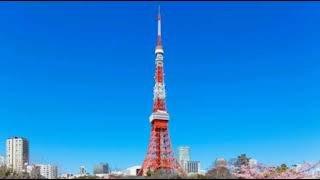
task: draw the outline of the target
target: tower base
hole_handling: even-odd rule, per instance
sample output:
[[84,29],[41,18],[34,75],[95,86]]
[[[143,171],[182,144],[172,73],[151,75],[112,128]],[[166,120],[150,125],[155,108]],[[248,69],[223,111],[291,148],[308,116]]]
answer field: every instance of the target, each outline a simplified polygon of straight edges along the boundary
[[170,175],[182,175],[184,174],[179,164],[176,160],[173,152],[171,143],[168,130],[168,120],[154,120],[152,123],[152,127],[150,140],[147,155],[140,170],[138,174],[140,176],[149,176],[152,174],[161,175],[159,176]]

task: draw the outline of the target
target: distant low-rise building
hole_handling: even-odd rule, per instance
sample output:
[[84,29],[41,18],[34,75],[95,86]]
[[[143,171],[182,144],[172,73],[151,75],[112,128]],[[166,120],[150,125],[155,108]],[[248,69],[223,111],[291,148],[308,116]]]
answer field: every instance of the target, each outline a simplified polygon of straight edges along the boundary
[[93,175],[101,179],[110,179],[110,174],[95,174]]
[[87,178],[91,176],[89,173],[85,173],[87,174],[75,174],[70,178],[68,179],[80,178],[81,176],[81,180],[83,178]]
[[38,164],[34,164],[32,165],[28,165],[27,167],[27,171],[30,176],[35,179],[41,178],[50,179],[57,179],[58,177],[58,170],[57,166],[49,165]]
[[201,170],[200,168],[199,174],[204,175],[208,172],[205,170]]
[[59,178],[60,179],[69,179],[73,178],[73,174],[69,173],[64,173],[60,175]]
[[80,166],[80,175],[86,175],[87,173],[85,166]]
[[123,173],[123,175],[128,176],[137,176],[139,169],[140,171],[141,166],[137,165],[137,166],[130,167],[122,171]]
[[36,166],[40,167],[40,172],[41,176],[42,176],[47,179],[57,179],[58,177],[58,167],[53,165],[49,165],[37,164]]
[[189,174],[199,174],[200,172],[200,161],[187,161],[185,165],[185,171]]
[[111,175],[115,175],[120,176],[124,174],[124,172],[119,170],[115,171],[111,171],[110,173]]

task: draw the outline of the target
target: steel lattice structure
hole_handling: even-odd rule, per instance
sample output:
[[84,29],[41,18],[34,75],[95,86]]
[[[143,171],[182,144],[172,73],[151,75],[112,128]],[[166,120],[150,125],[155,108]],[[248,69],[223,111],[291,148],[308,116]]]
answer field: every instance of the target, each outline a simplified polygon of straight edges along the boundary
[[152,126],[150,140],[148,149],[147,154],[138,175],[142,176],[146,176],[148,171],[158,171],[163,174],[169,175],[170,174],[182,173],[181,169],[178,162],[176,161],[169,135],[168,125],[169,115],[166,108],[166,94],[164,81],[163,58],[163,50],[161,36],[161,22],[160,9],[159,7],[158,20],[158,32],[157,45],[155,51],[156,57],[155,64],[156,62],[155,83],[153,92],[154,94],[153,103],[153,112],[149,119]]

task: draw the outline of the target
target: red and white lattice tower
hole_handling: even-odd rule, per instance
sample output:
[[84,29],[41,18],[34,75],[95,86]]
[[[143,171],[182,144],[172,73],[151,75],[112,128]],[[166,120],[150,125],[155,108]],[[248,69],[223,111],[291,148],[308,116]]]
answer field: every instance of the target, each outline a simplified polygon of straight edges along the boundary
[[158,34],[157,45],[155,50],[156,58],[155,62],[156,66],[155,79],[155,84],[153,92],[154,96],[153,112],[149,119],[152,126],[150,140],[148,149],[147,154],[138,175],[142,176],[146,176],[148,171],[155,172],[153,171],[158,171],[162,174],[174,174],[179,173],[179,165],[176,161],[171,143],[168,129],[168,125],[169,115],[166,108],[166,94],[164,81],[163,62],[163,50],[161,38],[161,22],[160,9],[159,7],[158,22]]

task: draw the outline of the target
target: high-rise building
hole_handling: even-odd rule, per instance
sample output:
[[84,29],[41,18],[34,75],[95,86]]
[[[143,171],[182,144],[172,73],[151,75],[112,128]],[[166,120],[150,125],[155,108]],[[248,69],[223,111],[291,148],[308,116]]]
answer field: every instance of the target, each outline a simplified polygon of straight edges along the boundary
[[181,166],[187,174],[196,174],[200,173],[200,162],[198,161],[192,161],[190,155],[190,147],[186,146],[180,146],[178,149],[178,160]]
[[6,166],[18,172],[26,171],[26,167],[29,162],[29,143],[27,139],[18,137],[15,137],[7,139],[6,144]]
[[99,164],[94,166],[93,169],[93,174],[108,174],[110,172],[109,167],[110,166],[106,163],[101,163]]
[[85,166],[80,166],[80,175],[86,175],[87,174]]
[[178,148],[178,158],[179,162],[184,161],[190,161],[190,147],[186,146],[182,146]]

